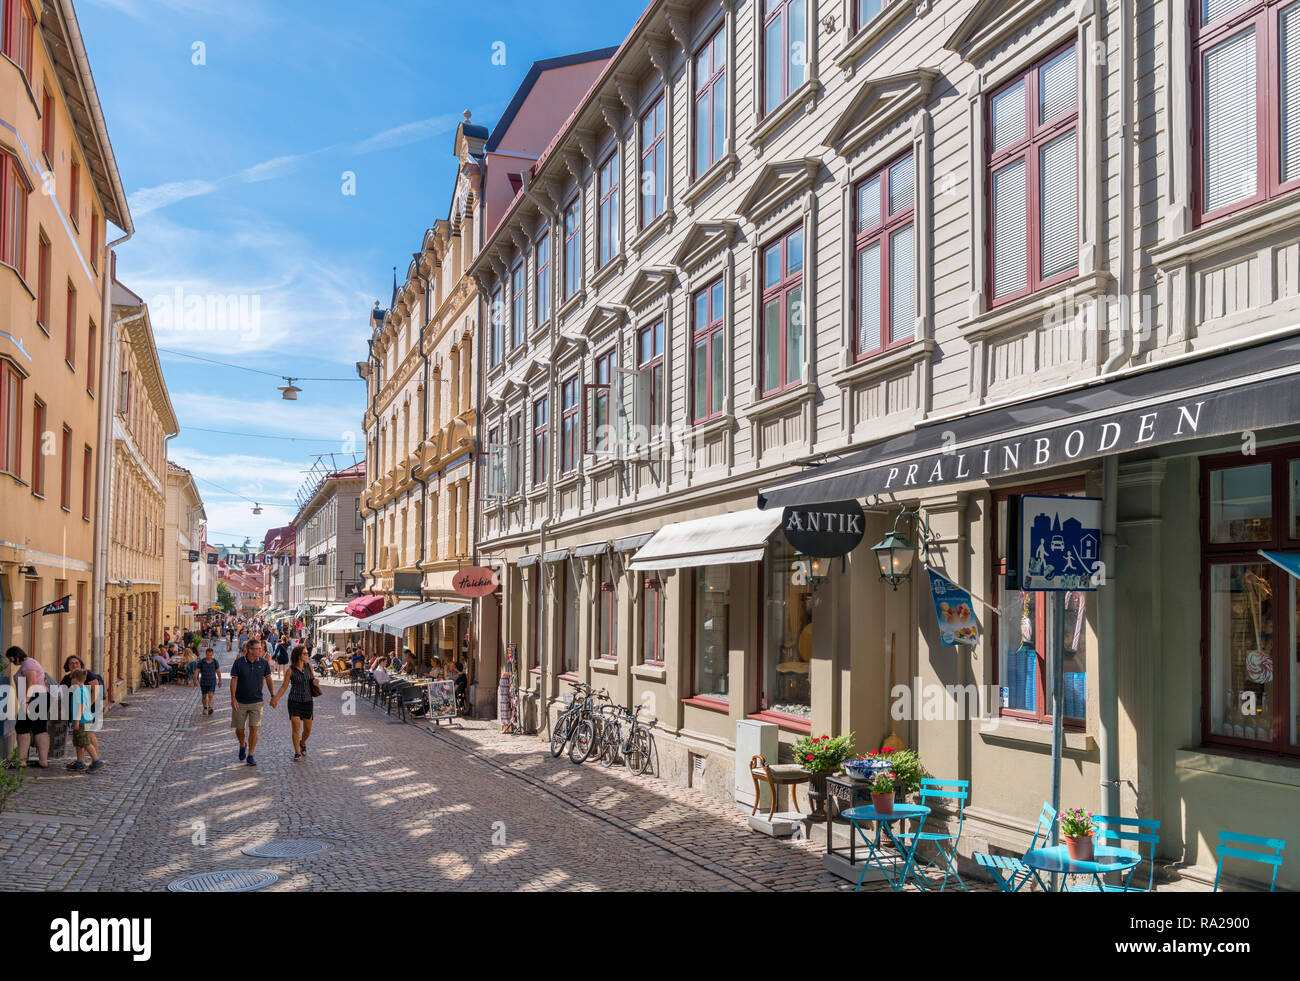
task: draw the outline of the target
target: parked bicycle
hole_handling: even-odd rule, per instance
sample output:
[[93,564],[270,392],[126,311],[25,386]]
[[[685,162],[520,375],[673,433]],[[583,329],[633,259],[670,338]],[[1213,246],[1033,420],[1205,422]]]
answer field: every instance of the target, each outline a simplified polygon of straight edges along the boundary
[[140,674],[140,680],[143,685],[152,688],[158,688],[161,682],[160,673],[157,661],[151,655],[141,655],[139,659],[141,663]]
[[596,743],[596,725],[593,717],[598,713],[597,702],[609,702],[608,692],[604,690],[597,692],[590,686],[580,682],[573,682],[569,684],[574,691],[574,697],[568,708],[558,717],[553,728],[550,748],[553,757],[558,758],[568,745],[570,758],[574,763],[581,763],[589,757]]
[[640,720],[639,716],[644,706],[638,705],[632,710],[622,707],[612,709],[605,720],[602,729],[599,758],[603,766],[609,767],[622,758],[630,771],[637,775],[643,775],[649,767],[653,754],[653,737],[650,730],[656,725],[654,721],[647,723]]

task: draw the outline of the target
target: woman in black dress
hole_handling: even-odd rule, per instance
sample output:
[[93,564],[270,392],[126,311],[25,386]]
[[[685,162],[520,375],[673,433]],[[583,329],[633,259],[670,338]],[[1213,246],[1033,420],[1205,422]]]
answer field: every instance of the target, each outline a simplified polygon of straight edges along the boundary
[[304,648],[300,645],[293,649],[291,666],[285,675],[282,685],[271,700],[271,708],[275,707],[288,688],[288,710],[291,726],[291,736],[294,752],[294,761],[299,761],[305,756],[313,719],[313,703],[312,686],[314,674]]

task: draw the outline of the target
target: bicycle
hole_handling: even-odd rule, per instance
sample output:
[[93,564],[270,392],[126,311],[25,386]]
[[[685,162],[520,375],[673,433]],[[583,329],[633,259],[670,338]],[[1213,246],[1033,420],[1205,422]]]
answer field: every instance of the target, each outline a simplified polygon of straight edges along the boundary
[[[639,776],[644,774],[650,764],[653,754],[653,737],[650,730],[657,724],[653,721],[648,723],[640,721],[639,715],[644,706],[639,705],[633,710],[620,707],[606,724],[601,745],[600,761],[604,767],[612,766],[621,756],[630,771]],[[623,726],[625,722],[630,724],[624,737]]]
[[572,730],[576,723],[581,703],[577,696],[584,691],[591,691],[590,687],[580,683],[570,683],[570,687],[575,690],[573,700],[557,718],[553,726],[550,747],[551,754],[554,759],[559,757],[572,734]]
[[142,684],[150,688],[158,688],[161,682],[159,670],[157,663],[151,656],[145,655],[141,655],[139,659],[141,663],[140,676],[140,680]]
[[584,700],[571,734],[569,753],[570,761],[579,765],[589,758],[599,742],[603,730],[601,724],[605,707],[595,705],[596,700],[609,702],[607,691],[595,692],[588,688],[588,695]]

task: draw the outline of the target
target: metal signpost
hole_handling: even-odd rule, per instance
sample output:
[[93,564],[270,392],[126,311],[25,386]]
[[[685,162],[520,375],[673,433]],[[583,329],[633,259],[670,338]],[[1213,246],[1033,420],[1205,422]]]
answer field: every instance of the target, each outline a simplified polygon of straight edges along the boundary
[[[1053,846],[1059,844],[1060,785],[1061,779],[1064,705],[1064,672],[1066,593],[1078,591],[1095,591],[1106,573],[1100,566],[1102,503],[1100,498],[1033,496],[1021,497],[1020,560],[1021,590],[1051,593],[1051,624],[1048,655],[1049,699],[1052,716],[1051,803],[1059,818],[1052,826],[1051,838]],[[1053,891],[1058,887],[1057,875],[1053,873]]]

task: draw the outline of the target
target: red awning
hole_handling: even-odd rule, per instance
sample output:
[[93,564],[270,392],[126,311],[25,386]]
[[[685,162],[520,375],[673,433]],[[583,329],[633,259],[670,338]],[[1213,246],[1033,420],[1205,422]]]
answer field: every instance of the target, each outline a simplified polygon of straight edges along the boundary
[[384,606],[384,597],[376,595],[358,597],[350,602],[345,609],[345,613],[359,620],[370,616],[382,610]]

